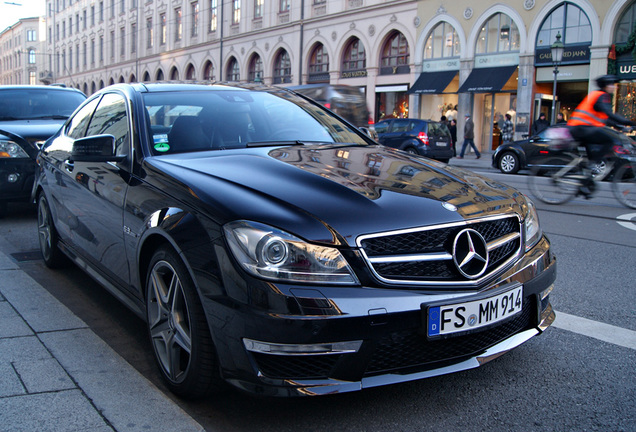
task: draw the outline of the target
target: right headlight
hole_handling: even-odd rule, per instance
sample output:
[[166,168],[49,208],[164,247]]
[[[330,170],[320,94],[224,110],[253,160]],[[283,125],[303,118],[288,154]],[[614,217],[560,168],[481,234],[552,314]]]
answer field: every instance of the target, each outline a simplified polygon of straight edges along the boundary
[[525,217],[524,223],[525,237],[525,250],[528,251],[538,243],[542,236],[542,231],[540,227],[538,216],[536,208],[534,204],[529,198],[525,197],[527,204],[527,213]]
[[236,221],[225,225],[224,230],[230,249],[236,259],[244,269],[252,275],[271,280],[290,282],[333,284],[346,284],[351,285],[359,283],[353,271],[342,255],[337,249],[308,243],[290,234],[276,228],[264,224],[247,221]]
[[29,155],[16,143],[14,141],[0,140],[0,158],[29,158]]

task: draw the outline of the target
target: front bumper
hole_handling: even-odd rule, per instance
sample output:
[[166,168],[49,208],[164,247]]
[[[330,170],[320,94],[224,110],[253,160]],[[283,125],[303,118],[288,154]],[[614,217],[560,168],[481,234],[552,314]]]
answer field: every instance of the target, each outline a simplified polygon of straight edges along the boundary
[[29,201],[34,179],[35,167],[35,163],[32,159],[22,158],[11,159],[7,158],[0,158],[0,201]]
[[545,330],[554,320],[555,314],[549,301],[549,293],[556,279],[556,260],[551,253],[548,240],[544,237],[536,246],[502,274],[478,291],[482,294],[519,282],[523,285],[524,306],[522,312],[510,319],[470,333],[433,340],[426,337],[422,322],[423,305],[439,301],[474,296],[477,292],[441,292],[363,287],[276,287],[285,301],[297,301],[306,314],[292,315],[273,314],[247,306],[220,313],[219,304],[211,299],[204,299],[205,308],[217,349],[223,375],[228,382],[248,392],[271,396],[294,396],[331,394],[420,379],[478,367],[503,354]]

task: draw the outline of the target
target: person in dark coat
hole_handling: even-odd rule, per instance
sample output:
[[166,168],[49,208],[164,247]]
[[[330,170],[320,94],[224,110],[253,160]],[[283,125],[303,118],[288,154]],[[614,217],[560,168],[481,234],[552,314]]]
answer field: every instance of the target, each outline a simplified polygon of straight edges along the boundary
[[538,119],[533,123],[532,128],[532,135],[537,135],[542,131],[546,129],[549,125],[549,123],[546,119],[546,115],[543,113],[541,113]]
[[453,156],[457,156],[456,146],[457,140],[457,123],[455,119],[451,119],[451,120],[448,126],[451,138],[451,145],[453,149]]

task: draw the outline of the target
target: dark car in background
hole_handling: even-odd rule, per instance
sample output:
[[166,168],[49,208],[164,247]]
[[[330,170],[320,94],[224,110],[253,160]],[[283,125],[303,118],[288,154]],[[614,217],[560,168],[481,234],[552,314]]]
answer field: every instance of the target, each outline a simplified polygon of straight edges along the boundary
[[[521,170],[545,167],[562,166],[572,159],[564,154],[564,148],[560,146],[554,146],[551,137],[555,135],[552,131],[566,126],[557,125],[549,127],[538,134],[516,141],[501,144],[492,155],[492,166],[507,174],[513,174]],[[636,154],[636,143],[629,136],[610,128],[605,128],[613,137],[613,152],[618,157],[625,157]],[[577,147],[575,143],[566,150],[578,153],[585,152],[585,147]],[[601,173],[607,168],[603,161],[594,170],[595,175]]]
[[6,212],[7,204],[13,201],[25,201],[30,198],[34,175],[36,154],[46,139],[53,135],[73,112],[87,97],[79,90],[54,86],[0,86],[0,217]]
[[386,146],[399,149],[413,154],[417,154],[447,163],[453,155],[450,132],[446,126],[440,122],[429,120],[394,118],[396,119],[387,119],[376,123],[375,128],[378,135],[378,141],[382,144]]
[[[40,151],[34,197],[38,204],[38,235],[44,263],[53,268],[70,257],[145,321],[158,368],[171,391],[186,397],[201,397],[224,382],[260,396],[296,396],[333,394],[435,376],[477,367],[542,333],[555,319],[549,296],[556,279],[556,260],[540,227],[534,204],[516,189],[476,174],[382,146],[321,106],[283,89],[250,84],[232,85],[154,84],[134,83],[110,86],[91,96]],[[521,356],[534,356],[528,349]]]
[[342,85],[335,85],[324,83],[310,84],[286,87],[317,102],[362,130],[373,139],[377,139],[372,119],[367,104],[365,94],[357,87]]

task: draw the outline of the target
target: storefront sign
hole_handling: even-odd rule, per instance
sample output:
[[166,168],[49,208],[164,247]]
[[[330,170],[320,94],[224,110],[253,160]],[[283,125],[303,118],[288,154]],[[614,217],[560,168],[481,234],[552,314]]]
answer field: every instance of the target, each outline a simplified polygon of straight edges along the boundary
[[506,66],[519,65],[519,55],[515,53],[509,54],[488,55],[480,56],[475,56],[475,61],[474,68],[478,68],[497,67]]
[[435,60],[423,61],[422,66],[422,72],[429,72],[444,71],[448,70],[451,71],[455,71],[460,70],[460,63],[459,59],[446,59],[444,60]]
[[360,70],[356,71],[352,71],[342,72],[341,74],[341,78],[349,78],[366,77],[367,75],[367,71],[365,70]]
[[[590,69],[588,64],[584,64],[586,65],[559,66],[556,80],[565,82],[570,81],[585,81],[589,80]],[[540,67],[536,68],[536,82],[554,82],[554,66],[549,67]]]
[[380,72],[379,75],[387,75],[402,74],[406,74],[410,73],[410,67],[407,65],[400,65],[398,66],[385,66],[380,68]]
[[320,73],[310,74],[307,81],[310,83],[323,82],[329,82],[330,78],[330,76],[328,72],[324,72],[326,73]]
[[631,80],[636,79],[636,62],[633,58],[631,52],[620,56],[617,60],[617,73],[618,77],[622,80]]
[[[590,59],[590,51],[589,46],[568,46],[566,45],[564,49],[562,62],[559,64],[574,64],[589,63]],[[535,53],[535,66],[548,65],[553,65],[552,57],[550,48],[538,48]]]

